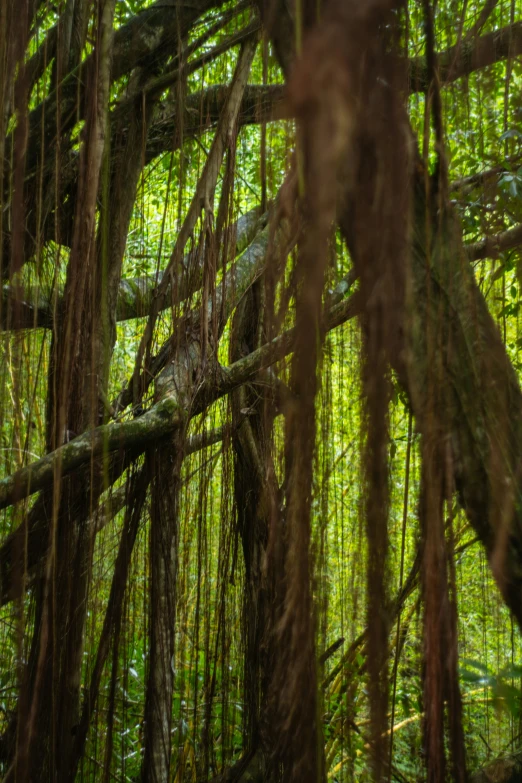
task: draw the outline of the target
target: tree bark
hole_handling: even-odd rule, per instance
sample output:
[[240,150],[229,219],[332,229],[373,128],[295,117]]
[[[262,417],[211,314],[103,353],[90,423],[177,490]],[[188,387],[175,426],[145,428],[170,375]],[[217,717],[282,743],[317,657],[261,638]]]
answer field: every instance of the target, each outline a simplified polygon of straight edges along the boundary
[[[89,508],[89,500],[80,476],[61,483],[58,469],[50,496],[52,506],[48,556],[44,577],[40,580],[31,653],[22,684],[18,710],[17,747],[11,770],[14,779],[35,781],[45,777],[67,781],[73,741],[73,728],[78,722],[84,623],[90,568],[90,532],[84,518],[77,519],[75,507]],[[110,84],[113,20],[115,0],[101,0],[97,5],[95,59],[96,67],[90,75],[90,96],[84,131],[76,207],[75,229],[64,294],[65,308],[60,330],[54,333],[50,366],[47,417],[47,443],[52,450],[65,441],[64,432],[88,428],[98,402],[92,393],[92,384],[84,381],[92,376],[91,350],[97,313],[91,301],[96,279],[95,222],[97,196],[105,144],[106,121]],[[60,514],[60,507],[65,509],[65,519]],[[58,519],[66,523],[57,526]]]
[[[273,420],[278,410],[284,410],[284,400],[278,400],[274,384],[275,378],[268,370],[233,392],[231,398],[232,407],[234,466],[234,490],[238,535],[241,541],[245,571],[245,588],[242,613],[245,638],[244,669],[244,749],[262,759],[270,759],[274,752],[275,740],[268,696],[274,664],[274,622],[277,616],[275,582],[277,567],[283,567],[280,558],[268,558],[269,531],[277,522],[282,496],[276,481],[271,453]],[[230,360],[237,360],[255,350],[263,340],[264,279],[260,279],[248,292],[238,308],[234,317],[231,340]]]
[[150,470],[153,477],[151,491],[150,568],[150,648],[144,720],[145,724],[144,739],[145,751],[142,769],[142,783],[162,783],[170,779],[172,704],[174,681],[177,558],[178,546],[178,514],[181,464],[182,464],[184,433],[180,428],[169,443],[150,451],[146,458],[150,463]]

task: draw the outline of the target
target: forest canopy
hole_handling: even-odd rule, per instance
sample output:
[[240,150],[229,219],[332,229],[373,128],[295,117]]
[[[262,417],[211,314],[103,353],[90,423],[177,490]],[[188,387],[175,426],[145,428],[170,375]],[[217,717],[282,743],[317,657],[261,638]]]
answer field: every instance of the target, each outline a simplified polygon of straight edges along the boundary
[[0,0],[0,722],[0,776],[5,783],[141,782],[146,783],[309,783],[518,780],[522,762],[522,1],[508,0]]

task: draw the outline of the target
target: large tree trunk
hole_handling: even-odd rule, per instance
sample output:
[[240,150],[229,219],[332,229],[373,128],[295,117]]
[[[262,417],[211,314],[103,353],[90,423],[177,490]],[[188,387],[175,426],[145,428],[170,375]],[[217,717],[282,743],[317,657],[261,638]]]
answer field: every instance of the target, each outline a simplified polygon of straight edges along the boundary
[[178,514],[181,464],[183,459],[184,433],[180,431],[173,436],[171,442],[153,450],[147,457],[151,464],[152,484],[150,547],[150,650],[145,711],[145,750],[142,772],[142,783],[161,783],[170,779],[172,704],[174,677],[174,654],[176,611],[176,589],[178,545]]
[[[44,778],[66,780],[68,775],[75,727],[78,723],[84,624],[88,586],[90,576],[91,530],[87,524],[89,497],[83,474],[61,482],[59,470],[48,497],[52,509],[49,533],[49,550],[45,572],[37,591],[36,619],[30,658],[19,704],[16,754],[11,769],[12,779],[37,780]],[[64,295],[65,309],[59,328],[54,332],[51,353],[47,415],[47,443],[51,450],[70,439],[68,433],[87,429],[96,420],[98,408],[98,381],[102,368],[91,360],[96,325],[101,314],[93,298],[102,272],[97,267],[95,235],[96,205],[104,152],[111,69],[112,31],[115,0],[101,0],[97,5],[95,58],[96,64],[90,75],[90,88],[82,148],[73,240]]]
[[[282,568],[281,556],[268,555],[269,533],[278,523],[281,494],[277,485],[271,453],[273,420],[276,413],[284,404],[284,395],[275,384],[275,377],[269,371],[260,374],[257,380],[236,390],[232,396],[232,410],[234,462],[234,489],[238,531],[241,541],[245,571],[245,589],[243,605],[243,625],[245,632],[244,671],[244,750],[257,755],[256,764],[269,760],[274,752],[273,718],[268,700],[269,688],[274,665],[274,623],[278,615],[275,574]],[[230,359],[234,361],[250,353],[263,344],[264,278],[248,291],[235,314],[231,339]],[[277,543],[280,552],[282,552],[281,542]]]
[[[435,416],[441,440],[450,445],[452,470],[459,499],[472,525],[485,547],[493,574],[505,600],[522,628],[522,478],[519,458],[522,453],[522,393],[496,324],[479,289],[462,245],[460,228],[450,208],[446,208],[443,215],[432,216],[430,236],[426,236],[426,213],[424,197],[424,182],[421,177],[417,182],[414,218],[414,241],[411,259],[412,287],[409,303],[410,322],[409,354],[406,368],[400,360],[397,365],[409,393],[419,429],[424,430],[428,416]],[[438,381],[445,404],[434,411],[430,410],[428,371],[427,337],[430,333],[434,337],[441,364]]]

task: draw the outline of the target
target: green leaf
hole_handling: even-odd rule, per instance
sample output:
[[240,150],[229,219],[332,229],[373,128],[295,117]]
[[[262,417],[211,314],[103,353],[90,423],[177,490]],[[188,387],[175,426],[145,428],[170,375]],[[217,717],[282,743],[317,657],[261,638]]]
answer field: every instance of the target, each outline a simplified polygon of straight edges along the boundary
[[462,664],[468,667],[477,669],[485,674],[489,673],[488,672],[488,667],[482,662],[474,659],[466,658],[461,659]]
[[499,680],[493,690],[493,695],[495,700],[498,700],[497,706],[506,709],[509,713],[515,717],[518,717],[520,713],[520,702],[521,698],[520,689],[505,682],[506,681]]
[[500,677],[508,679],[509,678],[517,678],[522,677],[522,664],[513,664],[509,664],[502,669],[499,675]]
[[522,138],[522,132],[515,128],[510,128],[500,135],[499,139],[500,141],[504,141],[510,138]]

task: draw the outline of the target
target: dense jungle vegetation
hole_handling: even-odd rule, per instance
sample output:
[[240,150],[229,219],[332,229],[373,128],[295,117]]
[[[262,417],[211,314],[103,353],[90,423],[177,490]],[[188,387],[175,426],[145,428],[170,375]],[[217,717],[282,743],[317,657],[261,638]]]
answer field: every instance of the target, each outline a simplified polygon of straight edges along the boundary
[[522,755],[522,0],[0,0],[0,779],[20,783],[89,781],[305,783],[521,780]]

